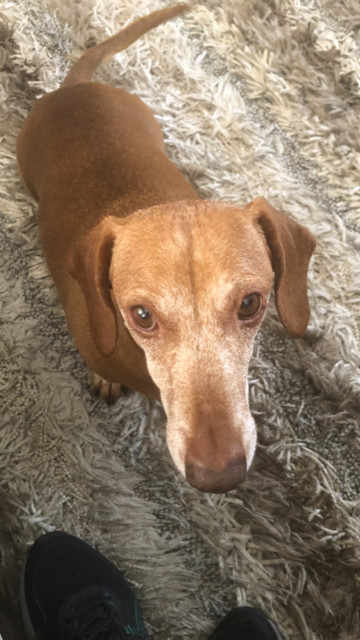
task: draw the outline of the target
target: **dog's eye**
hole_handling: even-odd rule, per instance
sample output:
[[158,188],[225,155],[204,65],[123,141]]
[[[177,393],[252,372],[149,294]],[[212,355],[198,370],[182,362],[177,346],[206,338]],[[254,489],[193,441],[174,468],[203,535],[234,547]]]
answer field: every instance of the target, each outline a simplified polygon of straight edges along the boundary
[[237,314],[240,320],[245,320],[250,319],[255,316],[258,312],[261,306],[261,297],[258,293],[253,293],[246,296],[243,300]]
[[134,322],[136,326],[142,329],[149,331],[153,330],[157,326],[157,322],[155,318],[151,312],[145,307],[141,306],[136,306],[131,309],[131,314]]

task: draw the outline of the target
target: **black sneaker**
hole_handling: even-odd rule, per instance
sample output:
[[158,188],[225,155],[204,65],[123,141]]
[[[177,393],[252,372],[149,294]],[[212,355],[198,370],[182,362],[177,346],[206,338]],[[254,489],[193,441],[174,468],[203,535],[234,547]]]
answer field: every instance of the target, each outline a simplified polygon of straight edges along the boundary
[[144,628],[140,607],[137,599],[120,571],[100,553],[80,539],[63,532],[53,532],[40,537],[30,548],[23,567],[20,588],[20,606],[26,633],[29,640],[138,640],[148,640],[148,636]]
[[223,618],[208,640],[283,640],[283,636],[273,622],[259,609],[251,607],[239,607],[232,610]]

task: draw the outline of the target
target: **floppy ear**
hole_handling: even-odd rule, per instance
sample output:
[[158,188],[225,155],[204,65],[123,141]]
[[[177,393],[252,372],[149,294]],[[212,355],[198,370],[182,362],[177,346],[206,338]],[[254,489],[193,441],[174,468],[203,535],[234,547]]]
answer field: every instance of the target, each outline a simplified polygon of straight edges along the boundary
[[104,356],[110,356],[114,350],[118,332],[117,328],[116,315],[110,292],[111,286],[109,273],[112,255],[115,233],[121,223],[117,218],[109,216],[104,219],[83,238],[79,242],[75,247],[69,257],[67,267],[69,274],[78,281],[86,301],[91,333],[96,346]]
[[307,272],[310,258],[315,248],[316,243],[315,239],[308,229],[300,225],[283,213],[275,209],[264,198],[257,198],[244,207],[253,217],[262,230],[269,248],[271,261],[275,277],[275,285],[276,306],[281,321],[285,328],[292,337],[300,337],[304,332],[308,324],[310,312],[307,294]]

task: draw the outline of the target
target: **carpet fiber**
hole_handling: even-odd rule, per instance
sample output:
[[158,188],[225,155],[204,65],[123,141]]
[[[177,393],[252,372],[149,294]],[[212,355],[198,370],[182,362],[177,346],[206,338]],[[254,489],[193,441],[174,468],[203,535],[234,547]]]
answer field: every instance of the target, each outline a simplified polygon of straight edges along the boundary
[[280,626],[288,640],[360,640],[360,353],[360,278],[359,149],[360,17],[358,0],[203,0],[184,15],[152,32],[99,70],[96,79],[136,92],[151,108],[163,127],[168,153],[203,197],[243,204],[260,194],[312,231],[318,241],[309,276],[311,319],[306,335],[298,341],[288,338],[272,305],[256,342],[250,370],[250,404],[258,426],[259,442],[255,462],[244,486],[226,495],[204,495],[189,487],[175,469],[166,447],[164,414],[160,406],[133,392],[110,409],[92,395],[87,370],[72,341],[40,248],[35,205],[22,187],[17,173],[14,147],[19,128],[37,97],[58,87],[71,63],[83,49],[112,34],[131,19],[165,5],[161,0],[22,0],[0,1],[0,134],[1,138],[0,211],[0,398],[0,628],[4,640],[23,639],[16,606],[18,570],[27,548],[41,533],[57,528],[82,536],[124,569],[142,603],[149,631],[156,640],[203,640],[229,607],[246,603],[264,608]]

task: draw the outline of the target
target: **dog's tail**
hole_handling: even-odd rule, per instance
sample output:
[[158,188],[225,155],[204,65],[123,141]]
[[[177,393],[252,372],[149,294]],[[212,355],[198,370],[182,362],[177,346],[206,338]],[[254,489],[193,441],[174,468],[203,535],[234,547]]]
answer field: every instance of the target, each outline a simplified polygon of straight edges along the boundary
[[182,3],[153,12],[135,21],[118,33],[86,51],[75,63],[64,80],[63,86],[67,86],[91,81],[93,73],[102,62],[119,52],[125,49],[148,31],[179,14],[190,6],[186,3]]

